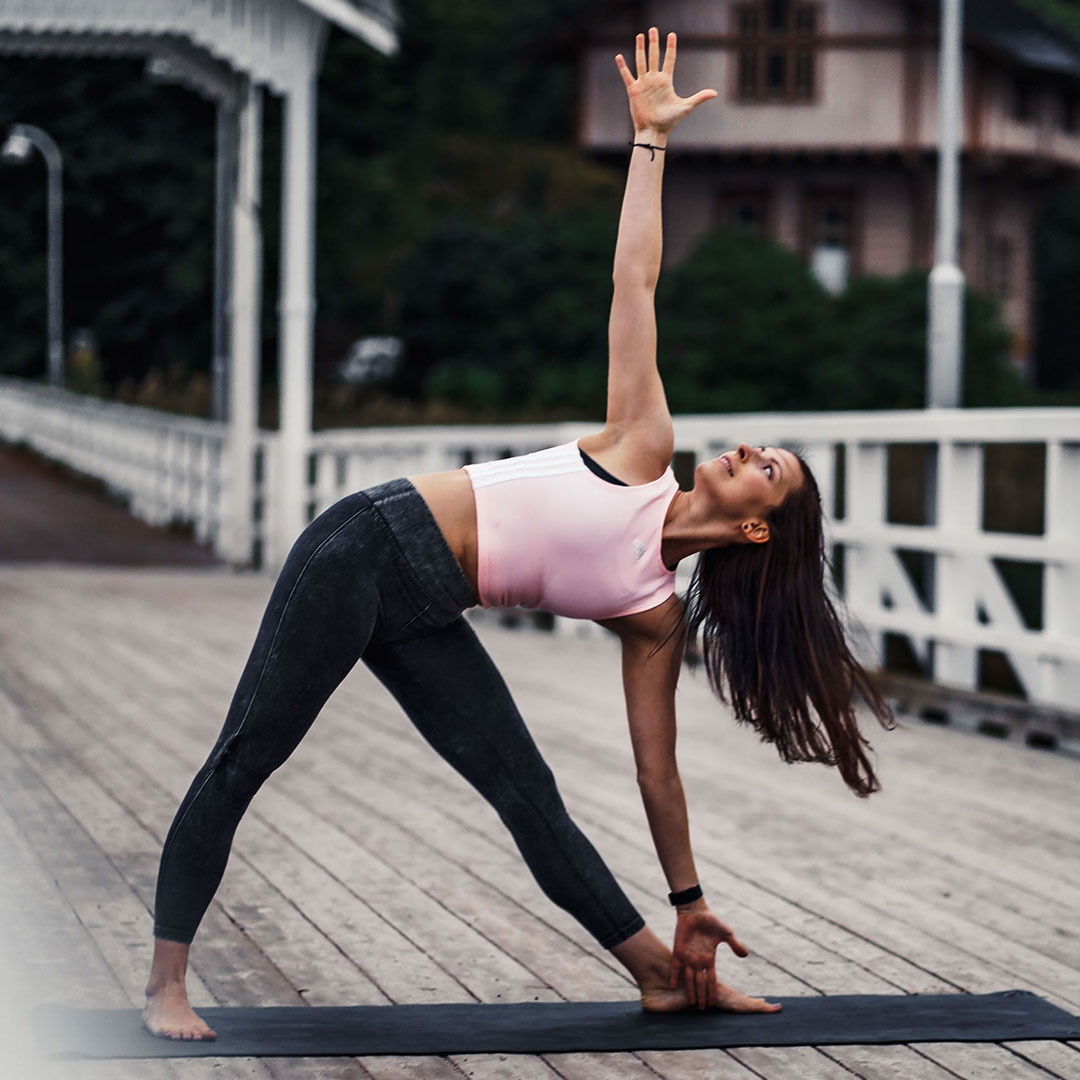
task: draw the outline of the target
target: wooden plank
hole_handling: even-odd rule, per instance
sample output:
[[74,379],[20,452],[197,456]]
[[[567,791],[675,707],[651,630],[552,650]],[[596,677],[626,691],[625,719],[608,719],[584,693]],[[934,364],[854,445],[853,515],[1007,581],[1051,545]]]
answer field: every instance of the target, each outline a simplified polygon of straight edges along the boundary
[[925,1043],[919,1045],[920,1052],[930,1056],[963,1080],[1047,1080],[1048,1073],[1043,1068],[1024,1060],[1018,1055],[999,1045],[974,1043]]
[[[130,854],[133,820],[77,764],[71,756],[48,744],[43,731],[49,726],[49,710],[39,711],[37,730],[23,724],[19,732],[24,743],[38,743],[36,750],[23,750],[24,774],[54,778],[51,793],[75,819],[89,827],[92,833],[41,833],[36,843],[48,845],[53,860],[62,857],[78,866],[89,861],[103,862],[101,850],[87,839],[113,847],[112,870]],[[147,854],[160,846],[160,838],[152,838],[149,846],[134,842],[144,869],[138,880],[144,903],[133,905],[129,889],[112,881],[102,882],[89,898],[73,904],[123,984],[128,1003],[139,1006],[149,964],[150,941],[147,914],[152,896],[156,851],[147,862]],[[219,931],[209,937],[231,961],[223,965],[226,974],[214,980],[217,985],[229,987],[235,1003],[297,1003],[295,990],[285,995],[279,979],[257,949],[252,948],[232,917],[214,908],[208,914],[207,923]],[[302,1065],[284,1058],[267,1067],[252,1059],[199,1059],[186,1065],[185,1075],[244,1076],[255,1075],[288,1077],[304,1074]],[[195,1008],[218,1000],[200,977],[200,966],[193,964],[188,980]],[[109,760],[109,775],[116,779],[118,754]],[[55,873],[72,876],[69,868],[49,866]],[[68,724],[67,732],[79,731],[79,724]],[[328,1070],[335,1064],[330,1060],[321,1066]],[[25,804],[19,821],[26,821]],[[44,791],[46,785],[38,782],[37,789]],[[70,884],[66,894],[72,900]]]
[[1059,1041],[1028,1041],[1002,1044],[1015,1055],[1043,1069],[1062,1080],[1080,1080],[1080,1050],[1074,1045]]
[[[133,992],[130,965],[125,962],[124,952],[101,931],[108,919],[88,919],[88,910],[116,912],[116,906],[100,904],[100,881],[109,876],[97,849],[57,850],[80,833],[33,775],[25,755],[15,756],[6,740],[0,743],[0,772],[6,776],[17,761],[23,775],[3,784],[3,800],[16,811],[20,829],[5,829],[8,838],[3,865],[17,871],[20,904],[8,906],[18,919],[16,940],[25,977],[20,1000],[26,1005],[49,1002],[114,1007],[141,1005],[141,989]],[[158,1061],[134,1063],[78,1063],[76,1075],[151,1078],[179,1075],[177,1063]],[[184,1076],[241,1078],[269,1075],[258,1063],[237,1059],[220,1068],[205,1059],[184,1071]],[[10,732],[14,705],[6,694],[1,695],[4,733]],[[122,917],[117,925],[121,928],[130,924]],[[50,845],[43,857],[42,844]]]
[[955,1074],[920,1052],[920,1043],[912,1046],[862,1046],[824,1047],[821,1051],[827,1058],[865,1080],[950,1080]]
[[[1016,956],[1021,966],[1049,943],[1037,937],[1040,916],[1057,926],[1070,881],[1033,864],[1010,876],[971,844],[995,825],[975,767],[938,806],[961,819],[953,835],[935,836],[923,804],[939,779],[902,786],[897,798],[858,803],[839,789],[834,775],[784,769],[734,732],[718,736],[713,704],[696,689],[684,687],[680,741],[695,827],[716,894],[778,944],[777,958],[809,980],[850,980],[911,990],[919,983],[965,985],[989,978],[987,959],[976,952],[986,934],[959,903],[949,917],[966,924],[963,948],[913,927],[923,885],[966,888],[981,924],[1012,915],[1022,944]],[[395,867],[416,891],[458,913],[459,922],[487,918],[487,902],[472,899],[478,887],[492,900],[491,942],[559,991],[558,970],[538,970],[537,950],[528,951],[529,927],[538,926],[581,958],[576,976],[599,981],[621,977],[603,962],[585,963],[591,942],[575,942],[576,923],[565,930],[525,886],[502,880],[521,866],[498,822],[477,814],[480,804],[413,735],[384,694],[362,671],[345,683],[302,749],[274,780],[270,826],[293,828],[320,794],[319,779],[332,769],[334,797],[343,805],[341,831],[368,859]],[[196,765],[221,720],[198,718],[220,712],[241,665],[265,595],[238,589],[219,607],[207,588],[182,594],[165,578],[127,589],[103,622],[90,618],[99,581],[76,605],[84,621],[67,635],[75,665],[102,653],[101,640],[126,635],[121,648],[108,649],[113,675],[132,670],[145,684],[130,711],[114,710],[110,738],[121,741],[168,715],[168,727],[188,742]],[[576,814],[626,881],[634,901],[662,913],[661,888],[633,784],[619,702],[617,665],[570,642],[567,649],[544,639],[544,652],[569,688],[552,693],[550,676],[538,676],[536,644],[495,633],[492,648],[516,654],[510,663],[498,655]],[[938,1075],[942,1061],[887,1048],[831,1049],[793,1065],[800,1055],[780,1054],[767,1077],[825,1075],[829,1065],[858,1066],[860,1075]],[[1034,820],[1059,794],[1049,783],[1036,801],[1009,817],[1001,860],[1031,841]],[[1009,748],[987,743],[985,767],[1002,802],[1011,799],[1003,781],[1029,782],[1027,762],[997,770],[992,753]],[[975,1057],[953,1056],[958,1069],[1005,1068],[1027,1044],[1019,1044],[1012,1055],[998,1047],[979,1048]],[[882,897],[900,893],[911,907],[898,913],[843,894],[865,887],[867,870]],[[131,637],[138,623],[152,618],[165,596],[175,602],[168,635]],[[65,609],[53,596],[23,599],[38,610],[41,641]],[[1068,1064],[1073,1047],[1039,1045],[1041,1075]],[[285,852],[269,827],[259,835],[266,860]],[[1071,829],[1061,829],[1052,846],[1060,858],[1070,853]],[[400,814],[402,782],[423,789],[409,801],[410,816]],[[790,842],[811,821],[815,851]],[[788,807],[763,830],[754,822],[775,805]],[[725,806],[739,806],[737,819],[716,805],[717,786],[725,788]],[[422,833],[433,814],[442,828],[425,844]],[[201,637],[198,624],[217,609],[223,613]],[[104,681],[97,689],[104,703],[117,694]],[[1048,982],[1066,977],[1048,960]],[[764,959],[772,978],[792,978]],[[241,643],[228,635],[239,625],[249,636]],[[157,759],[177,751],[158,741]],[[481,874],[470,874],[474,853],[480,857]],[[149,664],[136,663],[141,650],[154,654]],[[890,844],[896,859],[882,859],[883,845]],[[151,760],[130,767],[144,776]],[[639,1054],[628,1067],[641,1068],[647,1060]],[[349,774],[362,795],[347,792]],[[899,766],[920,769],[914,756]],[[378,1066],[407,1070],[408,1062]],[[380,804],[395,812],[376,816]]]
[[[535,1070],[537,1076],[546,1075],[551,1075],[550,1070],[546,1069],[542,1069],[538,1065]],[[247,851],[251,850],[251,837],[248,836],[245,848]],[[482,1064],[477,1064],[473,1071],[475,1072],[477,1068],[483,1069],[487,1067]],[[441,1000],[445,1000],[447,996],[444,992],[438,996]],[[114,747],[109,747],[107,753],[111,753],[114,749]],[[518,1068],[518,1074],[521,1074],[521,1069]],[[473,957],[475,955],[473,949],[472,953]],[[240,839],[238,836],[238,840]],[[85,688],[82,689],[85,690]],[[315,891],[318,892],[318,890]]]

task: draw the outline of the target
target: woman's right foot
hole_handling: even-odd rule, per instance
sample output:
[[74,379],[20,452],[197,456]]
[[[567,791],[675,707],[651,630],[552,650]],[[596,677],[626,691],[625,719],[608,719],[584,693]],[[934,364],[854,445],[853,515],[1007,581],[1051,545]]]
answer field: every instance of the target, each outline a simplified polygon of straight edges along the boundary
[[[683,985],[673,990],[665,986],[641,987],[641,1000],[643,1011],[665,1013],[695,1010],[698,1007],[690,1004],[688,992]],[[747,1013],[768,1013],[780,1011],[781,1005],[770,1003],[761,998],[752,998],[718,982],[718,996],[714,1010]]]
[[167,985],[156,991],[147,991],[146,1005],[142,1014],[143,1023],[151,1034],[163,1038],[198,1041],[216,1039],[216,1034],[192,1009],[188,1001],[185,987],[183,983]]

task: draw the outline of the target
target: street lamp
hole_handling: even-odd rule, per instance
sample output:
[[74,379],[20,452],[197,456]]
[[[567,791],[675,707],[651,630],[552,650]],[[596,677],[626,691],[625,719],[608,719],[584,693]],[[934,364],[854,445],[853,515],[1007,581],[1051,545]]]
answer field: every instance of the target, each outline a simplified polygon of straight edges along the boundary
[[6,162],[21,164],[27,161],[34,146],[40,151],[46,163],[48,189],[47,212],[48,371],[51,385],[62,388],[64,377],[62,294],[62,159],[56,143],[44,130],[30,124],[16,124],[11,127],[7,138],[0,150],[0,159]]
[[938,90],[938,170],[934,266],[929,277],[928,292],[929,307],[926,402],[928,407],[958,407],[962,400],[963,320],[965,277],[957,262],[960,199],[959,188],[962,92],[962,0],[942,0]]

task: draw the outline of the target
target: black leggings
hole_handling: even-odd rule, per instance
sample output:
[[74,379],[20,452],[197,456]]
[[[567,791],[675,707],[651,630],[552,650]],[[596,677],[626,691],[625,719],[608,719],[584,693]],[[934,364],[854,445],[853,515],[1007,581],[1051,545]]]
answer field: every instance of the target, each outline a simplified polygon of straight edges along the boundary
[[528,732],[502,678],[460,612],[473,602],[471,589],[421,497],[407,480],[397,480],[344,498],[310,524],[295,543],[277,581],[218,740],[182,802],[165,841],[157,884],[154,934],[161,939],[190,944],[223,875],[237,824],[260,786],[293,752],[328,698],[360,658],[385,684],[429,743],[483,795],[498,812],[543,891],[610,949],[645,925],[594,848],[568,816],[551,773]]

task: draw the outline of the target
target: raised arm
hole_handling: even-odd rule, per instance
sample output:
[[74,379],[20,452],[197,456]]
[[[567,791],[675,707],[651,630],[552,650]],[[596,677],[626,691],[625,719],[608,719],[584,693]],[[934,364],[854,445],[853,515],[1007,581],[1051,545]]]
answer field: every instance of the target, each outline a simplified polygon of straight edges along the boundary
[[615,59],[626,88],[636,142],[658,148],[633,147],[621,213],[613,269],[614,293],[609,324],[609,363],[607,419],[608,432],[618,439],[632,432],[647,442],[670,440],[671,423],[656,360],[657,340],[654,301],[662,254],[661,191],[668,132],[697,105],[717,95],[709,88],[683,100],[674,92],[673,83],[677,35],[669,33],[662,67],[658,30],[650,28],[647,59],[644,33],[636,36],[636,78],[632,75],[621,53]]

